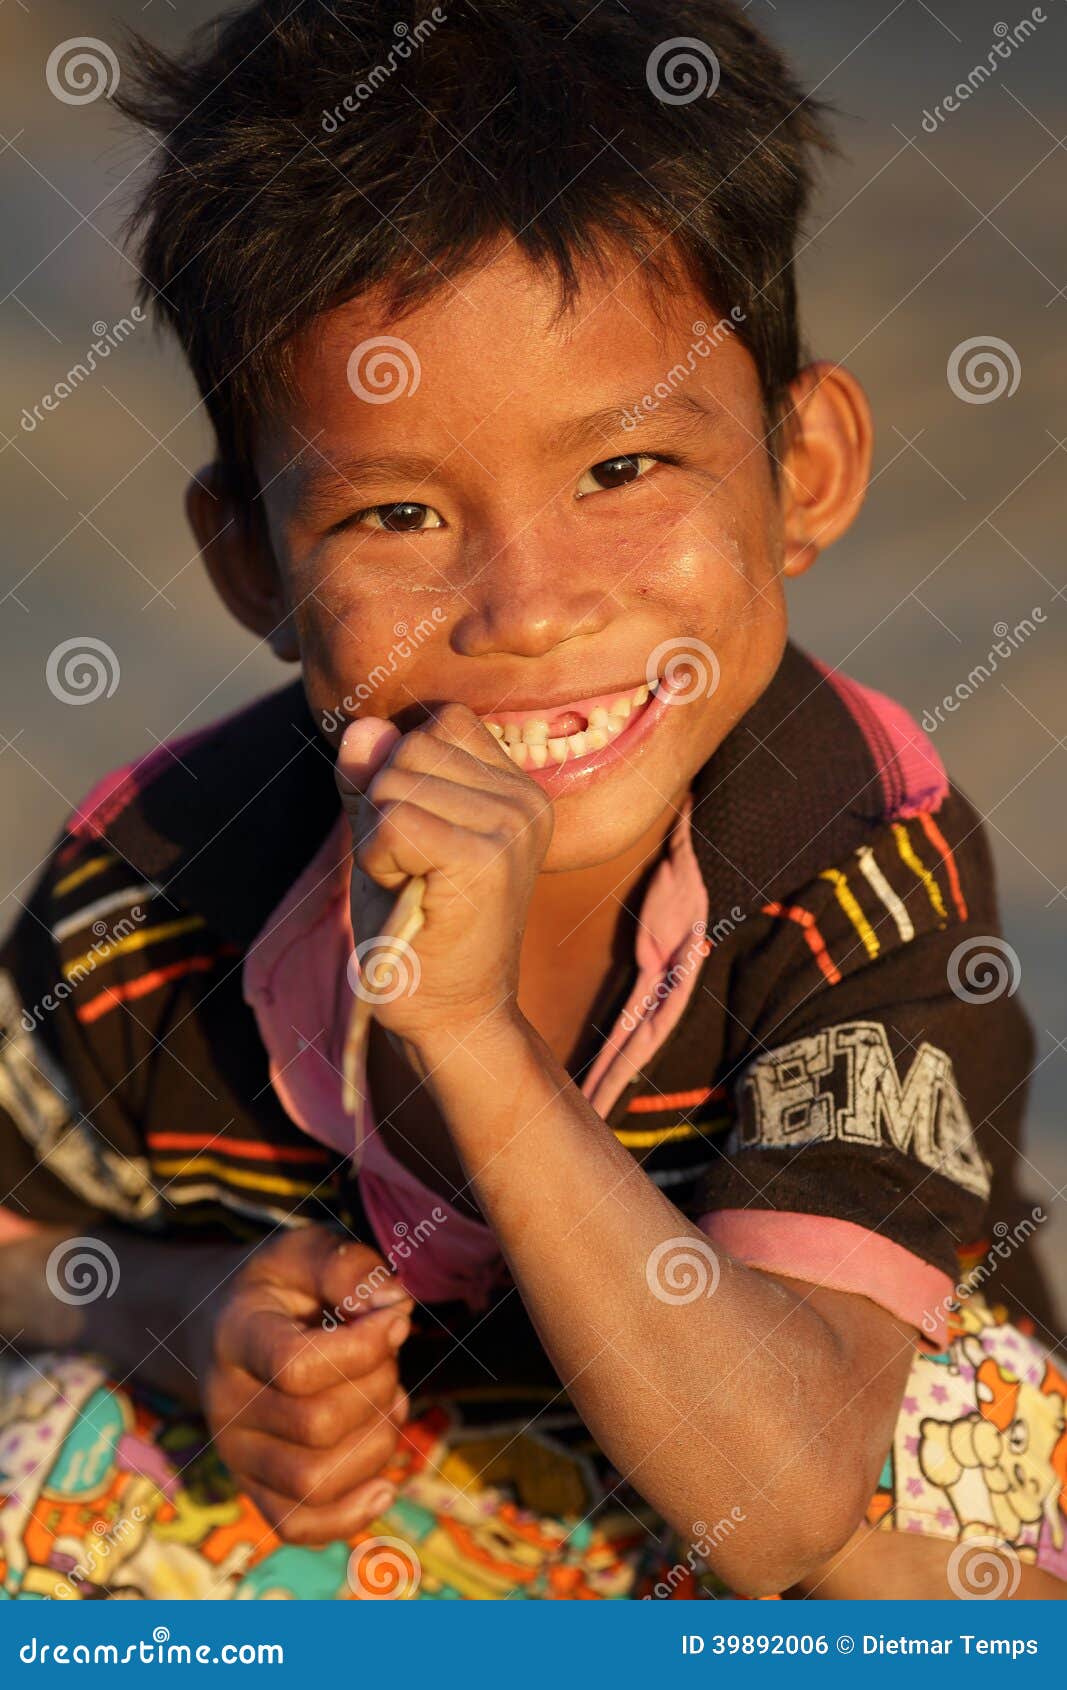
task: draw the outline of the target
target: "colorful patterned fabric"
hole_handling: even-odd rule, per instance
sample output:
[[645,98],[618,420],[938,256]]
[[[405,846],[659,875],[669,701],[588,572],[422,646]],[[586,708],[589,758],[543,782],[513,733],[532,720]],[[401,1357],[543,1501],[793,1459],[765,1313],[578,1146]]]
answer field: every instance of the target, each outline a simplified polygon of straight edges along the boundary
[[[386,1473],[399,1487],[394,1506],[349,1540],[312,1549],[283,1544],[216,1457],[201,1422],[115,1384],[89,1358],[52,1356],[0,1367],[0,1596],[27,1598],[615,1599],[712,1597],[729,1594],[707,1565],[713,1550],[743,1524],[736,1512],[714,1523],[694,1521],[691,1541],[683,1543],[613,1474],[559,1396],[546,1413],[544,1394],[525,1405],[497,1390],[418,1408]],[[965,1303],[946,1353],[916,1356],[892,1450],[867,1516],[871,1526],[1000,1548],[1016,1565],[1033,1564],[1067,1581],[1067,1382],[1035,1341],[997,1315],[976,1294]]]

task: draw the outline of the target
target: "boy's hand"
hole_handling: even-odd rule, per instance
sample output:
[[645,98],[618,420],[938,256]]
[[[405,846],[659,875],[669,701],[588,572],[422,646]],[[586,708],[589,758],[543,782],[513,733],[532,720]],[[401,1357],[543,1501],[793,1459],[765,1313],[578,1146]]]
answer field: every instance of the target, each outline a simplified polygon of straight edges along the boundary
[[347,728],[338,753],[337,780],[353,832],[352,920],[364,989],[376,987],[374,964],[399,890],[410,876],[425,876],[424,926],[374,997],[376,1019],[389,1031],[418,1047],[420,1040],[440,1030],[480,1023],[514,1008],[520,950],[530,898],[552,835],[552,806],[538,785],[514,765],[468,707],[449,703],[420,728],[403,736],[389,721],[364,717]]
[[[377,1477],[395,1449],[408,1404],[398,1380],[397,1351],[407,1335],[412,1302],[395,1281],[367,1284],[382,1258],[362,1244],[342,1243],[324,1227],[309,1227],[286,1233],[254,1252],[225,1287],[221,1309],[214,1307],[196,1359],[205,1416],[219,1454],[283,1541],[317,1545],[346,1538],[383,1512],[393,1500],[394,1489]],[[333,1329],[323,1329],[323,1312],[341,1308],[362,1283],[366,1290],[360,1313]]]

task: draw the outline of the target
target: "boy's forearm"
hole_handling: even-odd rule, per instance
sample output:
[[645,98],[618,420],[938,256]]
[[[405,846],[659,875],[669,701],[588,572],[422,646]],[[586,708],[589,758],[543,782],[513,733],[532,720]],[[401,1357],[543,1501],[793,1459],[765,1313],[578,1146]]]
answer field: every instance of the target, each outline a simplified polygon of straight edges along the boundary
[[199,1407],[197,1370],[215,1296],[248,1254],[246,1246],[178,1244],[137,1237],[118,1229],[102,1229],[92,1234],[92,1264],[78,1269],[74,1253],[64,1251],[65,1241],[82,1236],[69,1228],[49,1227],[0,1247],[0,1340],[7,1340],[16,1352],[38,1349],[74,1349],[101,1355],[119,1379],[134,1376],[190,1406]]
[[[830,1554],[860,1521],[891,1435],[896,1411],[893,1382],[901,1367],[894,1354],[890,1378],[864,1392],[848,1344],[816,1305],[828,1295],[786,1285],[717,1251],[645,1176],[526,1022],[510,1016],[457,1045],[445,1038],[417,1053],[489,1223],[495,1230],[537,1329],[568,1393],[618,1470],[685,1535],[699,1522],[744,1518],[715,1551],[716,1569],[744,1591],[779,1590]],[[687,1241],[694,1279],[680,1285],[668,1277],[672,1258],[682,1271]],[[700,1289],[690,1301],[679,1298],[691,1283]]]

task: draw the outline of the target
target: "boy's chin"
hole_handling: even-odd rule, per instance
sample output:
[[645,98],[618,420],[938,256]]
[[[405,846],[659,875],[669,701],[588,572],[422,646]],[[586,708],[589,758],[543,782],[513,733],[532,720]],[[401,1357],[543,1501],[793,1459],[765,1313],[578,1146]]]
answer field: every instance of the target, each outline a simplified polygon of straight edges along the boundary
[[623,858],[647,837],[650,849],[654,848],[653,829],[666,837],[677,818],[677,808],[672,805],[647,805],[648,790],[642,795],[646,802],[639,808],[617,800],[612,813],[597,815],[598,805],[592,794],[562,799],[554,803],[555,823],[552,837],[541,873],[565,873],[603,866]]

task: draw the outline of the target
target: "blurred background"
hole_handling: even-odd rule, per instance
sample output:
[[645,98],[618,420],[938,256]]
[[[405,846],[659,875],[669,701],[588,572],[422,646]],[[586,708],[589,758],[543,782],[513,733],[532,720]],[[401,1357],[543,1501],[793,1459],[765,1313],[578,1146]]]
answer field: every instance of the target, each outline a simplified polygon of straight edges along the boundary
[[[879,434],[874,486],[855,529],[792,589],[797,637],[823,659],[899,698],[929,728],[945,761],[986,818],[999,870],[1006,935],[1022,961],[1022,993],[1039,1036],[1023,1182],[1048,1218],[1038,1241],[1067,1317],[1067,993],[1067,902],[1064,488],[1067,484],[1067,5],[1058,0],[1030,9],[1017,0],[751,0],[745,11],[787,49],[807,84],[836,107],[843,159],[830,169],[801,253],[801,296],[811,352],[850,363],[871,395]],[[125,130],[105,95],[75,103],[50,92],[45,66],[58,43],[89,35],[121,54],[123,24],[170,45],[219,9],[212,0],[0,0],[0,370],[0,641],[0,921],[10,924],[65,813],[101,773],[289,678],[215,603],[181,513],[184,482],[210,454],[209,434],[191,381],[173,347],[130,317],[137,271],[120,249],[119,227],[153,154],[149,141]],[[59,643],[89,637],[113,649],[122,679],[112,693],[73,709],[50,691],[45,669]],[[42,403],[100,334],[116,342],[95,371],[49,408]],[[988,679],[972,682],[975,666],[1026,617],[1031,623]],[[964,695],[955,714],[936,708],[959,687]]]

